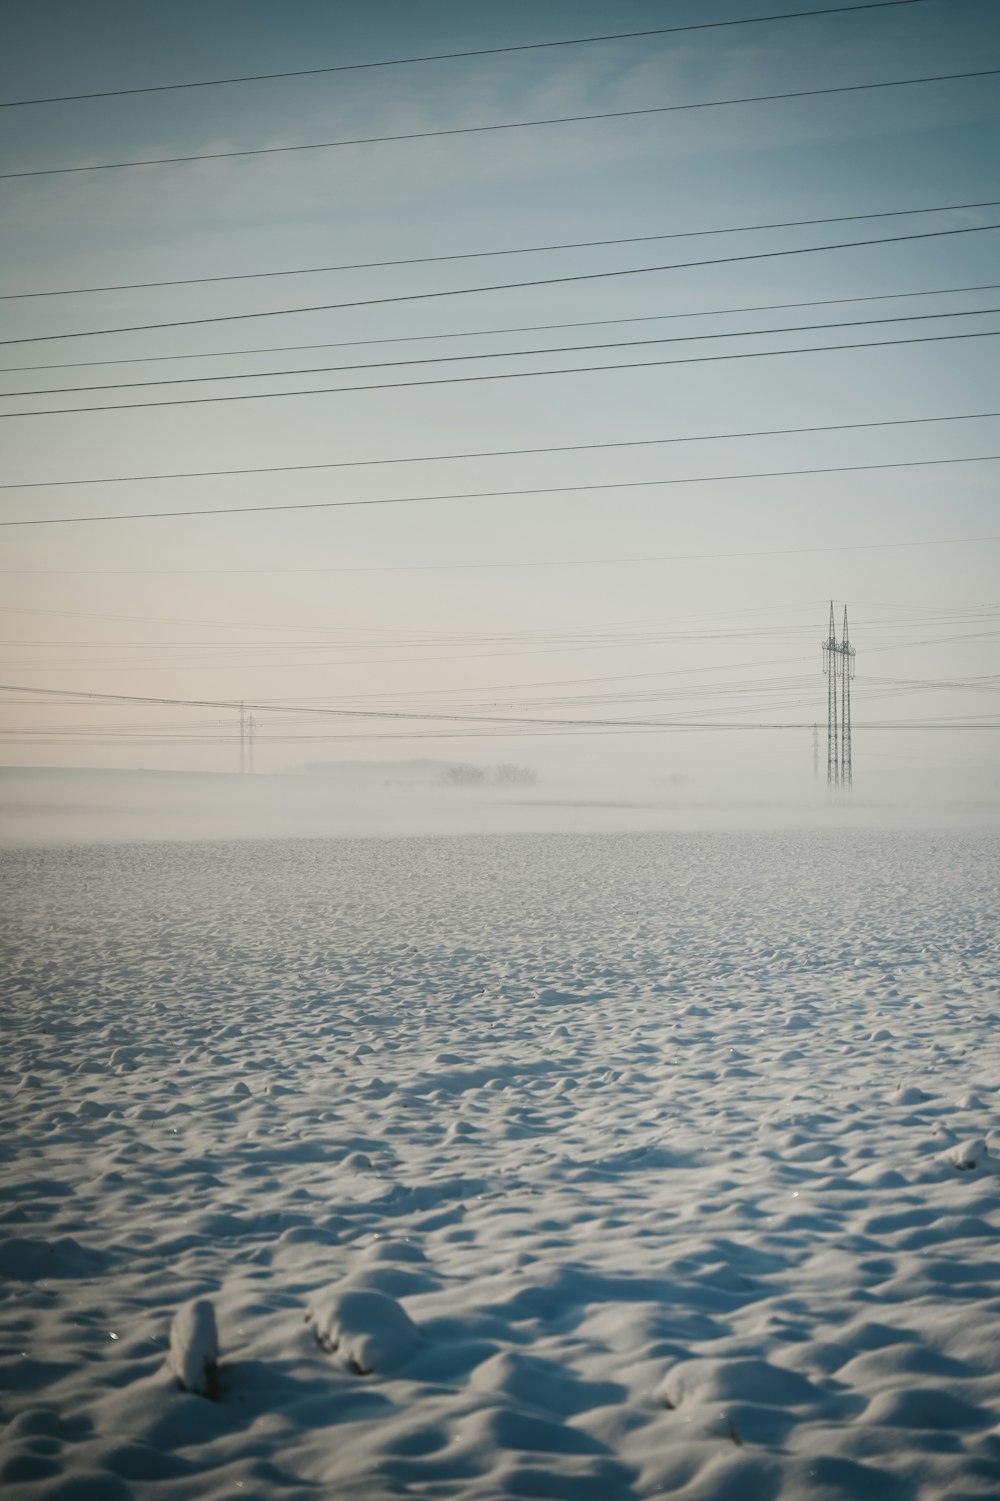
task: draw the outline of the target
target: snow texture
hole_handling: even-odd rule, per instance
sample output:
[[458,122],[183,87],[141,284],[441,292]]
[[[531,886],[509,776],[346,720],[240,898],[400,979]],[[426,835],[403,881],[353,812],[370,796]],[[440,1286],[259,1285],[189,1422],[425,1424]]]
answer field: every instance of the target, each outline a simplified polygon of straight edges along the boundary
[[[997,1025],[999,841],[987,834],[696,834],[262,842],[19,849],[4,854],[0,1182],[0,1475],[5,1501],[282,1501],[286,1496],[585,1501],[994,1501],[1000,1490],[1000,1031]],[[214,1307],[225,1356],[213,1402],[191,1397],[216,1350],[206,1310]]]

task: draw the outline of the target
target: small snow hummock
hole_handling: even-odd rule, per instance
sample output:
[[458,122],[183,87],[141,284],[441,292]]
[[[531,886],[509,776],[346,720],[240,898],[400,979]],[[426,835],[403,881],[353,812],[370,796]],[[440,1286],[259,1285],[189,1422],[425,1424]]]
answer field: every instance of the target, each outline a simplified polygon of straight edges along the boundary
[[1000,1163],[991,1157],[986,1141],[980,1138],[963,1141],[950,1147],[941,1155],[942,1159],[961,1171],[974,1171],[978,1170],[993,1174],[1000,1174]]
[[917,1086],[900,1083],[891,1099],[892,1103],[905,1106],[913,1106],[925,1102],[928,1098],[927,1094]]
[[195,1299],[181,1306],[175,1314],[170,1333],[168,1365],[183,1390],[205,1396],[215,1396],[217,1388],[218,1339],[213,1304],[205,1299]]
[[419,1331],[400,1304],[394,1299],[377,1291],[356,1289],[332,1292],[313,1306],[308,1316],[315,1326],[316,1339],[323,1348],[338,1354],[349,1368],[362,1375],[388,1371],[403,1363],[422,1344]]

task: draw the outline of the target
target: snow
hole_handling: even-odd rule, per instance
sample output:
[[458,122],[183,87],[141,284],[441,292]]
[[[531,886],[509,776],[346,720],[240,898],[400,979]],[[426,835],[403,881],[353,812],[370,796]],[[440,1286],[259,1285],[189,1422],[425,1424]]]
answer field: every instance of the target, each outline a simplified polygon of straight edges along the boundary
[[218,1335],[213,1305],[208,1299],[200,1298],[184,1304],[177,1312],[171,1325],[169,1345],[168,1366],[184,1391],[207,1396],[214,1395],[217,1381],[216,1370],[219,1357]]
[[350,1501],[399,1497],[721,1501],[968,1501],[1000,1495],[1000,1030],[997,1026],[999,840],[983,833],[741,833],[232,842],[7,850],[2,861],[5,921],[0,1162],[0,1482],[13,1501],[273,1501],[308,1490]]
[[401,1365],[417,1351],[420,1343],[419,1332],[399,1302],[381,1292],[362,1288],[334,1289],[319,1302],[310,1316],[315,1328],[317,1341],[323,1348],[336,1353],[349,1369],[360,1375],[389,1371]]
[[984,1171],[988,1173],[1000,1173],[1000,1162],[992,1158],[985,1140],[981,1138],[962,1142],[948,1149],[943,1155],[945,1160],[960,1170],[967,1171]]

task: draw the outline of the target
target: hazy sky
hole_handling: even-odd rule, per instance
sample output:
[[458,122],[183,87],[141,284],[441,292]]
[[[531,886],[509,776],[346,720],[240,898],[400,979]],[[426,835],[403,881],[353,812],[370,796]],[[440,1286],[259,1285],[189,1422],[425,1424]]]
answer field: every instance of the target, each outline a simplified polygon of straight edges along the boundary
[[[811,723],[825,714],[819,647],[831,597],[850,606],[856,661],[857,775],[995,785],[997,735],[967,731],[866,731],[871,721],[997,718],[997,464],[981,463],[345,508],[4,529],[3,683],[64,690],[256,702],[258,768],[276,771],[323,759],[428,755],[630,775],[681,775],[723,787],[739,762],[807,783],[812,771],[810,732],[616,730],[606,725],[502,726],[424,716]],[[526,129],[1,181],[7,294],[425,257],[718,228],[701,238],[4,302],[4,339],[423,293],[993,224],[1000,206],[737,234],[730,227],[1000,200],[997,77]],[[5,392],[273,371],[272,378],[3,399],[3,412],[525,371],[1000,330],[998,233],[989,232],[461,296],[5,346]],[[3,420],[3,484],[514,450],[1000,411],[996,339],[981,337],[823,353]],[[876,10],[549,50],[3,110],[3,172],[436,130],[1000,68],[1000,12],[992,0],[930,0]],[[36,3],[8,10],[0,96],[9,101],[748,17],[781,8],[754,0],[533,4],[143,3]],[[0,519],[443,495],[991,455],[1000,452],[997,418],[845,431],[239,476],[3,490]],[[235,718],[227,710],[9,702],[1,711],[5,763],[236,769]],[[704,334],[968,311],[975,315],[706,340]],[[686,336],[701,340],[497,359],[497,352]],[[273,701],[403,715],[338,721],[284,713]],[[965,289],[949,293],[734,314],[723,310]],[[375,371],[280,373],[379,362]],[[637,320],[543,331],[536,325]]]

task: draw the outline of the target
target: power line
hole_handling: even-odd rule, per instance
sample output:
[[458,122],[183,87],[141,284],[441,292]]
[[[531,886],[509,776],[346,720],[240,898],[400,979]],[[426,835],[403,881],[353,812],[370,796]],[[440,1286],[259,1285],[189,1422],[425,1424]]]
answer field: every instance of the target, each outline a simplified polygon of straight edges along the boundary
[[[512,718],[499,721],[510,729],[469,730],[357,731],[342,732],[263,734],[259,738],[269,744],[331,743],[338,741],[379,741],[401,739],[461,740],[515,738],[528,739],[563,736],[611,734],[617,731],[630,734],[668,732],[812,730],[814,722],[764,721],[749,723],[718,721],[623,721],[615,720],[573,721],[541,720],[540,724],[551,724],[554,729],[518,728],[521,722]],[[8,743],[51,745],[56,738],[63,743],[134,745],[192,743],[233,745],[238,739],[238,731],[180,735],[160,733],[107,734],[99,732],[66,731],[47,734],[33,729],[3,731]],[[977,731],[1000,730],[1000,724],[950,720],[869,721],[855,724],[854,728],[871,731],[915,730]],[[563,724],[600,727],[561,728]],[[652,806],[645,803],[622,806]]]
[[711,30],[785,20],[889,8],[898,5],[924,3],[924,0],[869,0],[869,2],[820,9],[778,13],[745,18],[548,41],[328,66],[185,82],[7,101],[0,101],[0,109],[104,98],[119,97],[295,78],[543,50],[696,31]]
[[847,249],[909,242],[989,231],[1000,228],[1000,224],[987,224],[812,246],[753,252],[732,256],[706,258],[687,262],[593,272],[496,284],[394,295],[324,304],[309,305],[124,326],[2,339],[0,346],[165,329],[242,321],[254,319],[341,310],[470,295],[492,292],[568,284],[676,270],[734,264]]
[[[508,647],[496,650],[385,658],[335,658],[281,663],[281,670],[340,668],[397,663],[409,666],[417,663],[462,661],[517,657],[527,655],[562,655],[593,651],[597,649],[592,642],[581,645],[557,645],[512,649]],[[249,662],[245,661],[204,663],[126,663],[110,664],[105,661],[93,666],[72,662],[42,665],[37,662],[8,663],[7,667],[50,671],[67,669],[76,672],[107,672],[112,665],[120,672],[136,672],[147,676],[155,672],[175,673],[182,668],[189,672],[206,671],[216,673],[222,670],[243,672],[255,670],[274,671],[274,659],[263,662]],[[934,642],[903,642],[904,647],[954,643],[995,637],[999,632],[984,631],[970,635],[939,638]],[[627,641],[603,644],[603,650],[633,648],[637,643]],[[665,636],[654,642],[640,643],[646,646],[668,642],[673,638]],[[874,650],[893,650],[897,647],[881,647]]]
[[152,576],[312,574],[474,571],[500,569],[623,565],[786,556],[988,543],[1000,541],[1000,533],[972,537],[940,538],[879,543],[830,545],[826,546],[662,555],[651,554],[594,558],[493,561],[483,563],[383,565],[347,565],[311,568],[177,569],[22,569],[0,568],[0,575],[89,576]]
[[[17,638],[4,643],[12,647],[71,647],[88,650],[96,648],[118,651],[174,650],[180,648],[211,651],[235,649],[261,651],[356,649],[359,643],[352,635],[344,639],[332,636],[319,639],[250,640],[238,639],[115,640],[75,636],[68,638]],[[630,634],[587,632],[467,633],[458,638],[464,644],[519,644],[525,640],[559,646],[582,639],[587,646],[598,649],[610,646],[641,646],[668,641],[674,643],[682,641],[732,639],[734,632],[653,631],[643,631]],[[386,649],[398,649],[401,645],[430,646],[455,644],[449,636],[442,639],[432,633],[426,636],[408,634],[401,638],[391,637],[363,644]],[[742,638],[791,634],[802,635],[802,628],[782,626],[757,629],[743,634]],[[994,611],[955,617],[947,622],[962,624],[998,619]],[[1000,681],[1000,674],[981,675],[995,685]],[[804,674],[791,680],[813,682],[812,674]],[[360,695],[365,698],[384,698],[385,693]],[[769,683],[790,681],[783,678],[765,680]],[[353,700],[359,695],[346,695]]]
[[[558,735],[571,737],[614,734],[614,729],[592,729],[540,730],[387,731],[266,734],[268,744],[380,741],[394,739],[462,740],[515,738],[532,739]],[[12,732],[12,739],[20,744],[51,744],[53,739],[68,743],[129,745],[189,743],[193,741],[205,743],[232,744],[235,737],[226,733],[189,735],[154,733],[104,736],[98,731],[81,733],[65,732],[60,736],[34,739],[28,732]],[[959,731],[1000,729],[1000,725],[951,720],[941,723],[929,720],[887,721],[869,720],[862,727],[868,730],[894,729],[911,730],[949,729]],[[692,728],[699,731],[752,729],[808,729],[813,726],[783,721],[779,723],[762,721],[752,725],[719,723],[687,726],[675,719],[658,726],[665,731]],[[655,733],[658,724],[652,721],[647,729],[624,728],[621,732],[630,734]],[[649,807],[670,805],[642,802],[618,802],[615,807]],[[808,706],[806,700],[794,707]],[[885,759],[900,759],[882,754]],[[881,755],[869,750],[868,755]]]
[[372,269],[552,252],[584,248],[599,248],[649,242],[773,230],[794,227],[811,227],[828,224],[997,207],[1000,199],[908,209],[821,217],[801,220],[726,226],[594,240],[471,251],[365,262],[291,268],[252,272],[96,286],[0,293],[0,300],[16,300],[174,287]]
[[[578,719],[528,716],[492,715],[405,710],[329,708],[319,709],[288,705],[281,712],[342,719],[371,719],[412,722],[441,722],[524,728],[592,728],[660,730],[677,729],[758,729],[812,728],[812,723],[792,725],[786,722],[749,724],[738,722],[695,721],[688,719],[661,720],[596,717]],[[38,688],[33,686],[0,684],[1,692],[30,692],[49,697],[102,701],[233,709],[238,706],[235,701],[183,699]],[[904,722],[874,722],[869,728],[914,728],[943,723],[939,718]],[[245,700],[246,707],[258,713],[267,712],[268,704]],[[947,719],[947,727],[970,727],[968,715],[965,723]],[[981,726],[1000,729],[1000,725]]]
[[0,527],[46,526],[127,520],[348,508],[418,504],[436,501],[490,499],[508,497],[648,488],[658,486],[728,482],[741,480],[940,466],[959,463],[991,462],[1000,459],[1000,454],[874,463],[868,464],[669,478],[664,479],[546,487],[494,491],[395,497],[377,499],[300,502],[153,512],[114,513],[96,516],[33,518],[0,521]]
[[[615,620],[596,623],[603,632],[628,631],[633,633],[625,644],[633,644],[635,631],[641,626],[654,628],[657,635],[647,638],[661,640],[660,633],[669,628],[670,640],[708,640],[731,639],[745,641],[750,637],[780,634],[811,635],[812,627],[790,624],[745,623],[745,616],[764,617],[790,613],[802,615],[809,606],[800,603],[790,606],[718,612],[687,612],[638,620]],[[318,635],[316,645],[330,646],[329,628],[301,623],[194,618],[41,608],[29,605],[0,606],[0,612],[7,615],[110,621],[116,623],[163,624],[173,629],[191,626],[213,630],[243,628]],[[968,624],[997,618],[998,608],[994,602],[968,605],[944,605],[921,609],[915,617],[910,604],[890,605],[886,608],[905,610],[905,614],[865,619],[863,623],[868,633],[901,626],[909,629],[916,620],[936,625]],[[436,633],[438,637],[453,638],[462,642],[510,640],[512,634],[491,632],[487,635],[445,631]],[[400,641],[398,633],[380,630],[366,634],[373,639],[366,644],[396,646]],[[562,636],[577,640],[580,632],[569,628],[558,632],[528,631],[527,637],[534,640]],[[744,623],[711,629],[692,630],[690,622],[715,621],[723,617]],[[516,639],[522,639],[525,633],[517,633]],[[592,637],[594,625],[592,621],[589,626]],[[519,685],[493,685],[507,688]],[[298,702],[299,695],[289,701]],[[782,661],[811,659],[795,658]],[[717,664],[711,670],[721,670]],[[932,644],[922,640],[921,645]]]
[[270,466],[215,470],[0,483],[0,490],[119,484],[182,479],[316,471],[379,466],[586,451],[817,433],[995,418],[1000,416],[1000,411],[981,412],[758,430],[748,430],[581,444],[394,457],[293,465]]
[[[186,732],[204,731],[207,727],[203,719],[176,720],[150,724],[138,719],[106,722],[97,725],[56,723],[28,724],[3,729],[0,733],[16,736],[35,734],[56,738],[64,736],[87,738],[122,734],[167,732],[171,736],[184,737]],[[732,705],[721,710],[736,715],[755,715],[780,708],[789,709],[810,705],[814,700],[812,695],[803,696],[803,688],[811,680],[804,674],[794,683],[788,679],[781,685],[785,692],[772,702],[760,702],[760,695],[772,688],[768,680],[750,680],[730,694],[722,693],[717,696]],[[553,698],[542,701],[512,702],[501,705],[480,706],[510,710],[566,709],[570,706],[608,707],[638,701],[632,694]],[[647,704],[698,703],[698,709],[674,709],[670,716],[671,724],[704,717],[706,707],[700,691],[690,688],[678,693],[674,690],[644,696]],[[901,689],[861,695],[866,706],[889,697],[926,695],[929,690],[919,687],[915,689]],[[941,719],[994,720],[998,718],[996,710],[983,713],[937,716]],[[297,722],[294,717],[285,718],[280,714],[269,714],[267,721],[272,730]],[[62,706],[31,699],[14,699],[12,705],[48,708]],[[440,718],[449,718],[442,710]]]
[[182,354],[130,356],[107,359],[47,363],[0,368],[0,374],[52,369],[68,369],[130,364],[159,364],[171,362],[226,358],[269,353],[421,342],[507,335],[517,333],[694,319],[736,314],[949,295],[998,289],[1000,284],[977,284],[968,286],[769,304],[759,304],[618,318],[573,321],[548,324],[445,332],[415,335],[399,335],[293,345],[255,347],[248,349],[201,351]]
[[[467,711],[381,707],[309,706],[293,704],[282,706],[280,713],[293,721],[298,716],[320,719],[372,719],[413,722],[462,723],[521,726],[548,726],[657,727],[680,726],[691,722],[691,714],[675,714],[671,721],[644,719],[616,719],[595,716],[584,719],[563,719],[549,716],[471,713]],[[42,698],[71,699],[76,703],[135,703],[150,707],[191,707],[232,710],[238,706],[234,701],[187,699],[53,689],[14,685],[0,685],[0,692],[32,692]],[[255,713],[266,713],[272,707],[267,702],[253,703],[245,702]],[[755,691],[767,684],[752,682],[746,685],[748,691]],[[964,719],[994,717],[965,715]]]
[[[0,605],[0,613],[80,619],[99,619],[120,622],[163,623],[171,626],[194,625],[213,628],[222,627],[285,630],[323,634],[322,628],[299,623],[288,625],[273,621],[209,620],[172,616],[168,617],[59,609],[40,609],[31,607]],[[742,610],[685,612],[664,617],[656,616],[652,622],[657,625],[678,621],[713,619],[720,617],[769,615],[813,609],[812,599],[789,606]],[[936,621],[943,614],[957,613],[963,615],[993,608],[992,604],[970,605],[943,605],[931,610]],[[601,624],[621,627],[630,623],[618,620]],[[747,628],[742,625],[737,633],[741,639],[746,638]],[[889,604],[886,608],[911,608],[903,604]],[[902,623],[910,624],[910,616],[905,616]]]
[[787,356],[960,340],[998,336],[1000,329],[872,341],[859,341],[843,344],[763,351],[747,351],[592,366],[558,368],[553,370],[502,372],[371,383],[291,391],[253,392],[217,396],[171,398],[139,403],[112,403],[74,407],[64,407],[0,413],[0,421],[32,417],[115,411],[142,411],[156,408],[292,398],[323,394],[344,394],[353,392],[527,379],[604,371],[614,371]]
[[31,169],[0,173],[0,181],[116,170],[154,166],[345,148],[365,144],[383,144],[590,122],[815,97],[874,91],[885,89],[983,78],[1000,74],[1000,68],[995,68],[850,85],[777,92],[756,96],[738,96],[732,98],[527,120],[327,141],[143,159]]
[[[564,643],[582,641],[590,645],[633,645],[672,641],[712,641],[803,634],[803,626],[792,624],[757,625],[738,631],[716,628],[700,630],[673,626],[670,619],[640,622],[610,622],[603,625],[527,631],[440,631],[412,628],[401,633],[381,632],[371,635],[355,627],[325,628],[261,623],[248,629],[260,631],[267,629],[293,633],[281,639],[222,638],[215,636],[141,639],[131,636],[127,639],[87,638],[77,633],[67,638],[18,637],[5,643],[11,646],[100,648],[115,651],[186,648],[211,650],[237,648],[249,650],[326,649],[356,649],[360,644],[373,649],[464,644]],[[1000,612],[993,608],[933,616],[934,625],[991,623],[1000,620]],[[71,611],[48,611],[27,607],[6,612],[20,616],[110,620],[119,623],[128,618]],[[875,620],[868,624],[869,633],[874,636],[908,622]],[[163,624],[173,630],[187,629],[189,622],[152,619],[151,624]],[[232,629],[224,620],[199,624],[212,631]]]
[[[542,680],[535,680],[479,685],[471,689],[422,689],[413,691],[413,696],[421,697],[450,692],[479,692],[573,686],[597,683],[622,683],[653,678],[675,677],[724,671],[744,670],[749,667],[797,664],[812,661],[811,656],[800,656],[775,659],[758,659],[748,662],[714,664],[710,666],[665,669],[653,672],[602,675]],[[267,711],[281,712],[286,701],[279,699],[268,699]],[[11,701],[20,705],[37,705],[37,700],[27,699]],[[48,690],[38,691],[54,694],[68,694],[71,690]],[[313,701],[300,699],[290,701],[296,703],[303,702],[308,706]],[[713,689],[715,684],[702,685]]]
[[[282,664],[283,669],[337,667],[394,663],[410,665],[417,663],[463,660],[504,659],[526,655],[561,655],[595,651],[595,643],[573,644],[549,642],[546,646],[511,649],[508,642],[501,650],[495,650],[398,657],[360,658],[333,658],[325,661],[309,660]],[[976,633],[919,640],[909,640],[893,645],[872,647],[870,651],[879,652],[994,638],[997,631],[981,631]],[[235,663],[183,664],[189,671],[218,671],[235,667],[242,671],[258,669],[273,670],[273,660],[261,663],[248,663],[244,660]],[[148,673],[156,671],[176,672],[179,664],[131,664],[119,665],[119,670]],[[47,664],[43,670],[55,670],[60,664],[75,671],[107,671],[109,665],[105,662],[95,667],[82,666],[78,663]],[[596,643],[605,650],[614,648],[629,649],[638,644],[632,640]],[[674,633],[649,638],[645,645],[681,639]],[[725,633],[725,639],[745,639],[745,633],[735,632]],[[696,637],[700,640],[720,640],[719,633]],[[9,664],[9,667],[19,666],[41,668],[39,663]]]
[[[138,673],[189,671],[253,670],[338,668],[373,664],[383,666],[393,662],[411,665],[418,663],[532,655],[557,655],[628,650],[683,644],[686,638],[669,633],[653,636],[620,640],[574,642],[543,640],[544,644],[525,648],[516,642],[483,642],[493,649],[467,652],[445,651],[443,655],[368,658],[360,659],[338,656],[312,657],[303,661],[282,661],[270,655],[262,661],[247,660],[245,656],[208,661],[203,659],[148,657],[138,661],[133,657],[117,661],[104,658],[96,660],[39,661],[33,658],[23,662],[9,661],[6,668],[30,668],[48,672],[65,669],[84,672],[106,672],[111,669]],[[958,642],[993,640],[1000,634],[997,630],[986,630],[971,634],[941,638],[938,644],[952,645]],[[316,643],[315,652],[349,649],[349,643]],[[415,645],[444,647],[452,643],[416,642]],[[717,638],[710,635],[704,638],[715,645]],[[723,692],[724,686],[712,690],[715,694]],[[376,695],[380,699],[400,695]],[[492,700],[486,707],[498,707]],[[392,649],[392,643],[386,643],[386,650]],[[289,650],[296,644],[288,643]]]
[[672,335],[584,344],[454,355],[431,355],[417,358],[255,372],[245,372],[82,385],[73,387],[39,388],[0,393],[0,399],[19,399],[24,397],[115,390],[280,378],[320,373],[337,373],[412,366],[514,358],[583,351],[605,350],[711,340],[747,338],[795,332],[810,332],[896,323],[994,315],[1000,312],[1000,307],[983,308],[849,320],[835,322],[733,331],[727,330],[697,335]]

